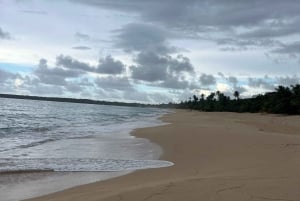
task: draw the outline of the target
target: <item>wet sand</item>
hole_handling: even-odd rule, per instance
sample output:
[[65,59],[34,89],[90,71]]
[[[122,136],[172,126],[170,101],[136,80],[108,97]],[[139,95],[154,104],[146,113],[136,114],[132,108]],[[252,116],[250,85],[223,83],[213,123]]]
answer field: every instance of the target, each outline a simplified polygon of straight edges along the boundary
[[295,201],[300,199],[300,117],[256,114],[218,113],[206,113],[182,110],[175,110],[177,112],[163,116],[163,120],[172,124],[150,128],[137,129],[133,134],[139,137],[147,138],[161,146],[164,151],[162,159],[174,162],[174,166],[166,168],[142,170],[110,180],[84,185],[30,200],[33,201],[139,201],[197,201],[201,200],[210,201],[233,201],[250,200],[254,201],[269,200]]

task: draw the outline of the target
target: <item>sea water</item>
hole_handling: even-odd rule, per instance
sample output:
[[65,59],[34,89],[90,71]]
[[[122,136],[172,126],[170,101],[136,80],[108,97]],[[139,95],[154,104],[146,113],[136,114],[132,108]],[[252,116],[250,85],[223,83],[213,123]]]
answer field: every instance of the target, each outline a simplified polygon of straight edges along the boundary
[[172,162],[157,160],[161,152],[159,147],[145,139],[131,136],[130,132],[137,128],[154,126],[164,124],[157,118],[169,111],[153,108],[128,107],[96,105],[28,100],[6,99],[0,98],[0,201],[10,201],[24,199],[64,189],[73,186],[119,176],[138,169],[154,168],[170,166]]

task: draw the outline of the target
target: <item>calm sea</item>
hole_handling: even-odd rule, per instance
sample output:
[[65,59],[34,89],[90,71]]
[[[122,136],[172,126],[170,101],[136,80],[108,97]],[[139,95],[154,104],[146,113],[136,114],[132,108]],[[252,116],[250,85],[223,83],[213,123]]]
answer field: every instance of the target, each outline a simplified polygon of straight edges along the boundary
[[[0,192],[1,200],[16,200],[41,195],[77,185],[105,179],[121,175],[137,169],[155,168],[173,165],[169,162],[157,160],[161,152],[159,147],[145,139],[132,137],[130,133],[133,129],[164,124],[157,118],[169,111],[166,110],[151,108],[109,106],[69,103],[51,102],[28,100],[4,99],[0,98]],[[24,173],[31,170],[35,173]],[[41,170],[46,172],[37,173]]]

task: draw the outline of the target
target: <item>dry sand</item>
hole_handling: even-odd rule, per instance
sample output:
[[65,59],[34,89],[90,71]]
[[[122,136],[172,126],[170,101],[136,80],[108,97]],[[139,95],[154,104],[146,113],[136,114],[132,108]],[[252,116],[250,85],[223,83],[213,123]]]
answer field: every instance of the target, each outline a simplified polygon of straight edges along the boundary
[[131,174],[107,181],[88,184],[31,200],[40,201],[149,201],[241,201],[249,200],[256,201],[264,200],[285,201],[293,201],[300,200],[300,116],[284,116],[253,114],[219,113],[203,113],[194,111],[176,110],[176,113],[166,115],[163,120],[172,124],[163,126],[136,130],[133,134],[140,137],[145,137],[158,144],[164,149],[163,159],[176,163],[173,167],[138,171]]

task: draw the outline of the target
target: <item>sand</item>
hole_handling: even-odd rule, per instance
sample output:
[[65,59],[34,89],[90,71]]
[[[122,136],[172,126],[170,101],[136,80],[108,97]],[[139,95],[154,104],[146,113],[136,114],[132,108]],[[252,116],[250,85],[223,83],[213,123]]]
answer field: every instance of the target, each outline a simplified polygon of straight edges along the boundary
[[300,116],[285,116],[258,114],[214,113],[205,113],[194,111],[176,110],[176,112],[165,116],[163,120],[172,124],[158,127],[139,129],[132,134],[141,137],[147,138],[161,146],[164,151],[162,159],[171,161],[175,163],[173,167],[137,171],[131,174],[105,181],[85,185],[30,200],[39,201],[149,201],[241,201],[247,200],[258,201],[262,200],[291,201],[300,200]]

